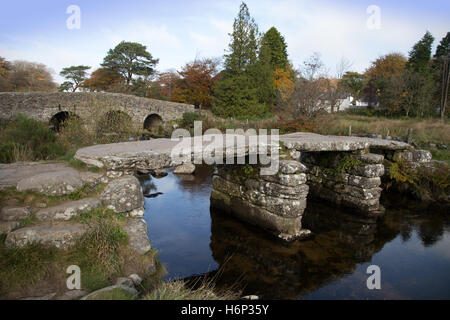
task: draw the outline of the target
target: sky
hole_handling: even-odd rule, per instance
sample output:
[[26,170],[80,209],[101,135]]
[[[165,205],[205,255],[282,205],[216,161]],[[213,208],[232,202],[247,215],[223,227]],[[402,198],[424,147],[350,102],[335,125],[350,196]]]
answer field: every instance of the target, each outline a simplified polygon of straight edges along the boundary
[[[222,57],[228,47],[234,19],[237,15],[241,0],[120,0],[52,0],[27,1],[15,0],[2,3],[0,14],[0,56],[10,61],[23,60],[43,63],[54,71],[54,77],[57,82],[62,82],[62,78],[58,75],[62,68],[73,65],[89,65],[94,70],[99,67],[108,50],[124,40],[142,43],[154,57],[159,59],[157,71],[178,70],[186,63],[198,57]],[[343,56],[352,63],[351,71],[363,72],[378,56],[393,52],[399,52],[407,55],[412,46],[429,30],[435,38],[434,48],[450,29],[450,0],[409,1],[341,0],[328,1],[322,0],[307,1],[301,0],[246,0],[247,5],[262,33],[274,25],[285,38],[288,48],[289,58],[296,67],[315,52],[319,52],[331,76],[335,73],[337,65]],[[74,13],[66,11],[72,4],[80,8],[80,28],[69,29],[66,22]]]

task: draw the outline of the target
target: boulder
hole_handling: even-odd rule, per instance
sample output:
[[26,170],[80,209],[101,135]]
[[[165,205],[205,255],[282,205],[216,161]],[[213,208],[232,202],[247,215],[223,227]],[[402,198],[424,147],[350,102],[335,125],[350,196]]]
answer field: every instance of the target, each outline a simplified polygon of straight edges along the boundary
[[132,280],[134,284],[135,285],[139,285],[141,284],[143,280],[142,279],[139,275],[135,274],[130,274],[128,278]]
[[147,223],[142,219],[130,219],[124,229],[128,236],[129,240],[130,247],[137,252],[141,254],[147,253],[151,248],[150,242],[148,236],[148,230]]
[[[124,285],[116,285],[108,287],[107,287],[93,292],[88,295],[80,299],[83,300],[110,300],[114,299],[115,293],[120,294],[122,290],[124,292],[126,296],[130,296],[130,300],[134,298],[139,294],[137,290],[131,287]],[[119,296],[123,296],[122,294]]]
[[7,234],[11,232],[14,229],[18,227],[19,227],[20,223],[16,221],[8,221],[6,222],[0,222],[0,235],[3,234]]
[[141,186],[137,178],[133,176],[124,176],[120,178],[112,181],[105,187],[103,192],[100,197],[103,203],[110,209],[118,213],[123,213],[127,212],[132,211],[136,209],[142,208],[144,204],[144,198]]
[[42,225],[22,228],[12,232],[7,236],[5,243],[7,247],[23,247],[34,242],[44,243],[59,248],[66,248],[72,245],[79,237],[83,235],[86,230],[84,226],[80,224],[63,224],[59,225]]
[[175,174],[193,174],[195,171],[195,165],[193,164],[185,164],[177,167],[174,171]]
[[7,221],[21,220],[27,217],[31,214],[31,212],[28,208],[24,207],[9,206],[11,207],[3,207],[0,213],[0,220]]
[[76,201],[67,202],[57,206],[52,207],[39,210],[35,215],[37,219],[41,221],[63,220],[69,220],[73,217],[83,212],[89,211],[96,208],[101,206],[101,201],[95,198],[87,198]]
[[29,190],[48,195],[63,195],[70,194],[80,189],[83,185],[79,172],[71,168],[67,168],[56,171],[43,173],[28,177],[23,179],[18,182],[17,187],[17,191],[25,191]]

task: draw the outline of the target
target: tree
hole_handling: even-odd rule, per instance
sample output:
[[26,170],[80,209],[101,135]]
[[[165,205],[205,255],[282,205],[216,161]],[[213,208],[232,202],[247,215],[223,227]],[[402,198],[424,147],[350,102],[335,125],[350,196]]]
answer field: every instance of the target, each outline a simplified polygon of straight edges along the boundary
[[43,64],[36,63],[24,61],[14,61],[12,65],[11,72],[11,86],[13,91],[54,91],[58,85],[53,81],[52,71]]
[[430,66],[430,62],[432,50],[432,45],[434,41],[434,37],[427,31],[421,40],[416,43],[413,47],[409,53],[409,57],[407,65],[408,70],[424,75],[428,75]]
[[154,68],[159,61],[159,59],[153,59],[152,55],[147,51],[147,47],[138,43],[123,41],[113,49],[110,49],[101,66],[107,68],[111,69],[122,75],[126,81],[126,84],[129,85],[134,76],[150,76],[155,72]]
[[120,84],[124,82],[124,78],[120,74],[115,71],[111,69],[105,68],[99,68],[92,73],[90,78],[86,79],[83,84],[83,87],[87,88],[91,91],[114,91]]
[[281,69],[287,69],[289,65],[287,50],[287,45],[284,38],[276,28],[272,27],[266,32],[262,38],[261,43],[261,48],[267,47],[269,50],[270,59],[270,63],[272,67],[272,70]]
[[91,68],[90,66],[78,65],[80,66],[73,66],[64,68],[60,73],[60,75],[68,80],[61,85],[58,89],[61,91],[67,91],[72,90],[72,92],[75,92],[87,78],[87,72],[85,72]]
[[212,101],[212,92],[215,82],[215,77],[217,74],[218,59],[207,59],[197,60],[186,64],[178,74],[180,75],[180,79],[178,79],[176,87],[173,93],[173,100],[179,102],[193,104],[198,107],[203,108],[210,108]]
[[435,113],[434,108],[433,95],[435,90],[431,65],[431,54],[434,37],[427,31],[423,37],[413,47],[409,53],[409,58],[406,65],[405,76],[405,84],[408,104],[408,108],[413,115],[421,117],[427,115],[432,115]]
[[157,99],[172,101],[172,96],[180,80],[179,74],[174,70],[169,71],[165,72],[159,74],[156,81],[153,82],[150,88],[150,97]]
[[357,72],[346,72],[343,76],[339,84],[344,91],[345,92],[349,94],[353,97],[355,101],[359,99],[363,89],[365,87],[366,83],[366,76]]
[[[247,5],[242,3],[237,17],[234,21],[229,48],[229,53],[225,55],[224,70],[222,74],[222,78],[214,90],[214,97],[213,112],[224,117],[260,117],[270,112],[266,104],[260,102],[265,99],[261,94],[260,88],[261,82],[267,83],[267,76],[266,61],[258,61],[258,52],[260,35],[256,24],[253,18],[251,18]],[[261,51],[259,56],[264,55]]]
[[383,92],[388,84],[392,76],[399,73],[402,73],[406,66],[407,60],[402,54],[398,53],[391,53],[380,57],[373,62],[370,67],[366,70],[365,74],[367,78],[367,85],[364,89],[364,95],[368,98],[369,104],[373,104],[378,101],[379,97]]
[[1,57],[0,58],[0,92],[6,92],[11,90],[12,89],[11,80],[11,74],[12,66],[10,62],[5,59]]
[[292,73],[288,70],[279,68],[274,70],[274,85],[276,92],[278,96],[277,99],[282,103],[287,102],[292,95],[294,90],[295,84],[292,78]]
[[450,32],[447,32],[446,36],[442,39],[437,48],[434,56],[433,67],[435,74],[437,86],[436,91],[436,99],[439,103],[440,107],[440,115],[443,120],[446,114],[448,99],[449,101],[449,90],[450,74],[449,70],[450,58]]
[[294,92],[291,99],[292,111],[295,117],[302,117],[311,118],[328,107],[326,101],[326,93],[329,86],[325,68],[319,53],[315,53],[304,61],[302,66],[300,67],[299,72],[300,77],[296,81]]

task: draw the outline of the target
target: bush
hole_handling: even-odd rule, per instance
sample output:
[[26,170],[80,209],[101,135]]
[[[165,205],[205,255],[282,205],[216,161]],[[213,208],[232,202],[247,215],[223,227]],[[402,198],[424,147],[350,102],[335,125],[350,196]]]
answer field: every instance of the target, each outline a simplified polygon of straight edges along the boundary
[[66,151],[64,147],[58,143],[56,134],[41,122],[37,120],[21,115],[14,120],[9,122],[0,134],[1,141],[0,148],[0,162],[4,163],[8,163],[20,161],[28,161],[51,160],[63,155]]
[[199,113],[193,112],[185,112],[182,117],[180,125],[185,128],[194,128],[194,122],[197,121],[202,121],[203,119],[203,118]]

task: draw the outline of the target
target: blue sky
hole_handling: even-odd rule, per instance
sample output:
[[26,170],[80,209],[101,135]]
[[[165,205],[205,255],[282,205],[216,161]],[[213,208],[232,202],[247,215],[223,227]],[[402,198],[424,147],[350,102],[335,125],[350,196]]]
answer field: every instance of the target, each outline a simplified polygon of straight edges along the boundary
[[[99,66],[108,50],[123,40],[139,42],[147,46],[153,56],[160,59],[157,69],[161,71],[177,69],[197,56],[222,56],[229,43],[228,33],[232,31],[233,21],[238,12],[241,0],[184,0],[167,0],[163,1],[143,0],[98,0],[94,1],[80,0],[51,0],[30,1],[16,0],[4,2],[0,14],[0,55],[10,60],[20,59],[44,63],[55,71],[55,80],[62,81],[57,74],[65,66],[84,64],[92,66],[93,70]],[[247,4],[261,31],[265,31],[273,25],[284,35],[288,44],[289,56],[295,67],[314,52],[319,52],[332,75],[342,55],[352,62],[352,70],[362,72],[380,55],[395,51],[407,54],[411,47],[428,30],[436,37],[435,46],[450,29],[450,0],[428,1],[357,1],[247,0]],[[70,5],[78,5],[81,10],[81,30],[67,30],[66,21],[70,15],[65,12]],[[380,30],[371,30],[366,25],[369,15],[366,10],[371,5],[377,5],[381,11]]]

